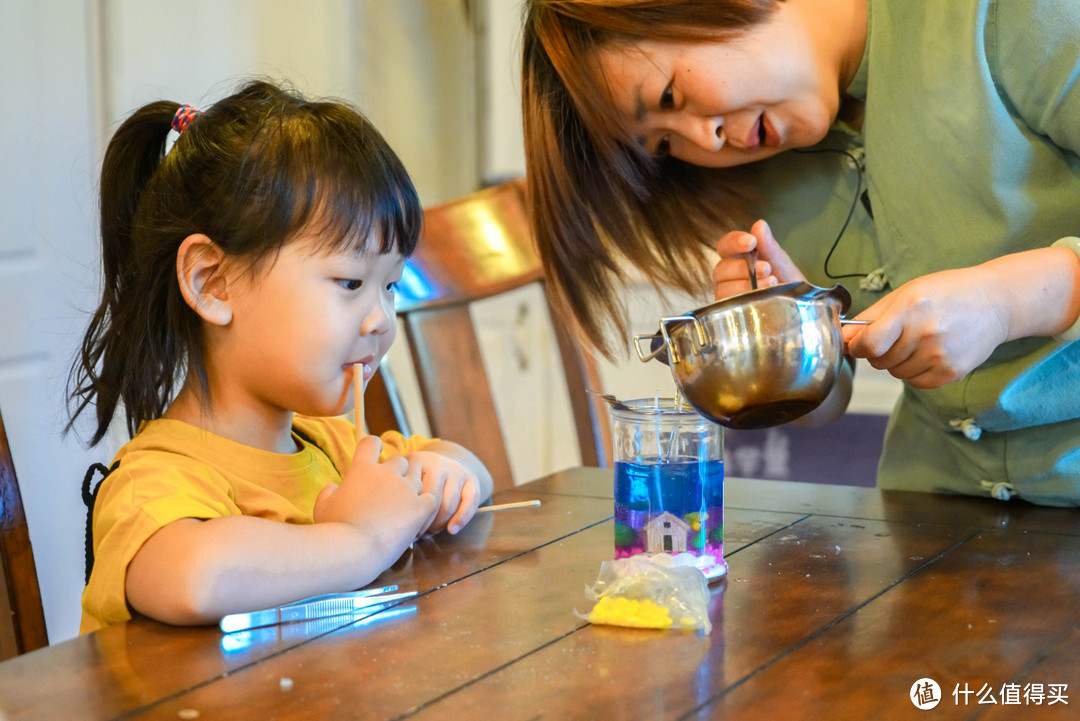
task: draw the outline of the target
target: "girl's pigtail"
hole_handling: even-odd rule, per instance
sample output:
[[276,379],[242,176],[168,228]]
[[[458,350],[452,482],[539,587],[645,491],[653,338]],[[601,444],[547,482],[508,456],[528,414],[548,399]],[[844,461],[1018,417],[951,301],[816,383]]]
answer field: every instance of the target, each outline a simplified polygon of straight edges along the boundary
[[72,369],[72,398],[75,404],[68,429],[89,405],[95,404],[97,426],[90,442],[95,445],[103,438],[122,399],[129,397],[132,387],[147,376],[147,369],[135,367],[147,349],[147,328],[157,322],[148,322],[147,314],[152,312],[148,297],[140,297],[135,264],[139,262],[135,228],[140,198],[164,159],[172,119],[178,107],[177,103],[161,101],[146,105],[126,120],[115,133],[106,150],[100,184],[100,197],[103,279],[102,299],[92,318],[82,343],[81,352]]

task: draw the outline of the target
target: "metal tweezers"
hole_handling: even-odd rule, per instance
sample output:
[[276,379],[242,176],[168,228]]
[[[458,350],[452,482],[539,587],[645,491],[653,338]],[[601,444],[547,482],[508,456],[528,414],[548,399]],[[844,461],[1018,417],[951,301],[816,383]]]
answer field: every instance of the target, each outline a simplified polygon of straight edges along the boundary
[[283,606],[249,612],[229,614],[223,617],[219,624],[221,631],[229,633],[267,626],[318,619],[350,613],[360,610],[378,611],[400,600],[416,596],[417,591],[391,593],[398,590],[397,584],[352,592],[328,594],[306,598]]

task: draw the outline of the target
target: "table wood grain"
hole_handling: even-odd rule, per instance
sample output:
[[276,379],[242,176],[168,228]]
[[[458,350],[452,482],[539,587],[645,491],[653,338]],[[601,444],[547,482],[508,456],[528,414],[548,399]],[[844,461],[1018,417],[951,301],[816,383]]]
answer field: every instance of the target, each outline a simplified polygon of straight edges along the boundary
[[[729,576],[710,585],[711,633],[626,629],[591,625],[579,617],[591,608],[584,592],[612,551],[612,474],[601,469],[570,469],[496,495],[496,503],[541,498],[541,507],[480,516],[459,535],[421,541],[377,581],[419,591],[418,598],[382,612],[224,635],[213,628],[174,628],[140,618],[0,663],[0,708],[11,719],[72,719],[138,718],[317,719],[449,719],[930,718],[1076,718],[1080,695],[1080,511],[989,500],[833,486],[728,478],[725,485],[725,547]],[[938,681],[942,699],[932,712],[919,711],[908,698],[912,684],[925,676]],[[1004,704],[1001,696],[1053,685],[1067,698]],[[978,690],[991,688],[999,703],[979,703]]]

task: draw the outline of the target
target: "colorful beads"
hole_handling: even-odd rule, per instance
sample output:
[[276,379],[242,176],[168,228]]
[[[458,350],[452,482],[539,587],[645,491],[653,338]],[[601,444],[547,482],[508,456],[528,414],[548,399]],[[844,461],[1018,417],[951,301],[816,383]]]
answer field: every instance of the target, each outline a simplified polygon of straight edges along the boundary
[[643,628],[666,628],[671,626],[673,622],[668,609],[650,600],[635,600],[619,597],[601,597],[597,601],[588,618],[591,623]]

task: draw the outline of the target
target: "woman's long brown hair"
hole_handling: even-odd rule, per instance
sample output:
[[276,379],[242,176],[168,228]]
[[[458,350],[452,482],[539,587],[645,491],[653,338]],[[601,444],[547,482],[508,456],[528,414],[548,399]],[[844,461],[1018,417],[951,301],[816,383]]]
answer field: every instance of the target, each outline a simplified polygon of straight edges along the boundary
[[752,168],[704,169],[670,158],[656,161],[639,148],[615,117],[596,61],[597,49],[642,41],[700,41],[728,39],[770,17],[780,0],[528,0],[523,35],[523,109],[526,161],[534,233],[558,311],[575,325],[581,337],[609,358],[614,355],[614,338],[627,336],[626,310],[619,297],[628,262],[658,289],[673,288],[698,296],[709,287],[708,251],[721,231],[747,223],[745,205],[752,196]]

